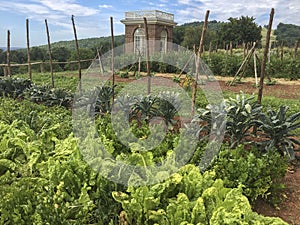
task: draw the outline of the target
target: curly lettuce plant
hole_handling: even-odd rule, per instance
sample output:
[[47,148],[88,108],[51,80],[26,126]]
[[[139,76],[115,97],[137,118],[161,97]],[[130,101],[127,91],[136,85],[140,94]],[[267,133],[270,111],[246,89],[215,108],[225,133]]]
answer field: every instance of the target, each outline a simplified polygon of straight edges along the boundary
[[190,165],[186,165],[168,179],[163,182],[151,186],[129,187],[126,192],[113,192],[113,197],[116,201],[121,203],[123,210],[120,215],[123,224],[133,225],[152,224],[170,225],[187,224],[193,225],[202,224],[208,225],[211,224],[227,225],[236,224],[264,224],[273,225],[280,224],[284,225],[287,224],[278,218],[264,217],[252,211],[248,200],[242,193],[242,186],[235,188],[225,188],[222,179],[215,179],[215,172],[206,172],[202,175],[196,166]]

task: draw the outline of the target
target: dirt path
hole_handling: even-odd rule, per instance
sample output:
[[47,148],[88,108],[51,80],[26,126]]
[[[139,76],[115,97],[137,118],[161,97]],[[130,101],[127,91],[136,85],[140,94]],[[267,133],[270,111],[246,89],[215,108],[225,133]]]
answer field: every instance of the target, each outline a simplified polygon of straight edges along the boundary
[[300,162],[298,162],[297,166],[296,166],[288,171],[285,178],[284,177],[283,182],[286,188],[283,193],[284,198],[283,202],[278,205],[278,208],[274,208],[274,207],[261,200],[257,201],[254,206],[254,210],[260,214],[268,216],[273,216],[282,218],[283,220],[292,225],[300,225]]
[[[283,79],[275,79],[277,84],[273,85],[264,85],[263,95],[270,96],[287,99],[300,99],[300,80],[294,81],[287,80]],[[230,91],[236,93],[240,93],[240,91],[249,94],[253,94],[257,95],[259,89],[255,85],[255,78],[243,78],[241,83],[237,83],[236,85],[229,86],[228,83],[234,79],[232,77],[228,77],[214,76],[214,77],[218,82],[220,86],[223,91]],[[135,80],[134,77],[126,78],[121,78],[116,75],[116,82],[123,82],[127,83]],[[172,79],[174,77],[179,75],[171,74],[160,74],[158,73],[154,75]]]
[[[290,81],[282,79],[274,79],[276,80],[276,84],[272,85],[264,85],[263,94],[269,96],[270,96],[287,99],[300,99],[300,81]],[[255,79],[253,78],[246,78],[241,81],[243,82],[232,86],[227,85],[228,82],[232,81],[232,78],[224,77],[216,77],[223,91],[231,91],[237,93],[241,91],[245,93],[252,94],[256,94],[258,93],[258,89],[255,84]]]

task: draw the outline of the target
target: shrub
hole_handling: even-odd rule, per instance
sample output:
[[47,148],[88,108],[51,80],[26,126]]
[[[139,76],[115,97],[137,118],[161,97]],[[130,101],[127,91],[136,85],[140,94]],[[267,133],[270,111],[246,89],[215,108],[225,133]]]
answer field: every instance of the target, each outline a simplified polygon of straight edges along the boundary
[[32,82],[28,79],[16,78],[6,78],[4,79],[0,79],[0,96],[7,96],[15,98],[23,97],[24,92],[32,86]]
[[273,192],[282,190],[282,185],[279,183],[280,179],[284,177],[288,164],[287,159],[282,157],[274,150],[266,153],[262,153],[253,147],[251,150],[245,150],[243,145],[240,145],[233,150],[226,149],[221,151],[213,163],[212,169],[216,172],[217,177],[223,179],[226,187],[234,188],[239,186],[240,184],[243,185],[243,192],[249,199],[252,202],[259,197],[267,198],[269,196],[274,196],[280,194]]

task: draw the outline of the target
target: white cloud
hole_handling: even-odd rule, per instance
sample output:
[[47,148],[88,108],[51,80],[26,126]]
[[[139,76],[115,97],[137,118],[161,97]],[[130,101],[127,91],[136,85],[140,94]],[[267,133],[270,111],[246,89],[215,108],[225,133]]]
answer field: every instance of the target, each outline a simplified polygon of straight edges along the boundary
[[189,0],[178,0],[178,4],[187,5],[191,4],[191,1]]
[[49,14],[50,12],[48,8],[41,5],[35,4],[17,3],[5,1],[1,1],[1,6],[0,10],[5,11],[12,11],[16,12],[20,14],[25,14],[29,15],[34,14],[42,15],[45,14]]
[[105,9],[112,8],[112,5],[108,5],[104,4],[105,5],[99,5],[99,8],[104,8]]
[[178,0],[178,4],[182,5],[179,10],[179,7],[175,8],[175,17],[180,24],[192,21],[200,21],[204,20],[204,15],[206,10],[210,10],[210,14],[209,19],[211,20],[215,19],[219,21],[227,21],[228,17],[252,16],[256,18],[255,22],[261,25],[268,24],[271,8],[275,8],[275,14],[274,19],[273,26],[277,26],[278,22],[288,23],[292,23],[300,25],[300,17],[298,16],[300,12],[300,5],[298,0],[249,0],[225,0],[221,1],[211,0]]
[[97,10],[93,8],[83,6],[79,4],[78,4],[73,0],[55,0],[57,1],[49,0],[36,0],[36,2],[38,2],[47,7],[51,10],[55,12],[60,12],[66,15],[71,15],[88,16],[95,15],[97,12]]

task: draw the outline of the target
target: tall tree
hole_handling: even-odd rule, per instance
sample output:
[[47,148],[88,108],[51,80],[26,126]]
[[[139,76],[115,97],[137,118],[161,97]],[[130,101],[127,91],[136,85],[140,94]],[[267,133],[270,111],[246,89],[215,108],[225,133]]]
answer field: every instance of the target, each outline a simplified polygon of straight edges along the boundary
[[[198,46],[200,37],[201,37],[202,33],[203,25],[198,25],[196,26],[192,26],[186,27],[185,32],[183,37],[183,41],[181,43],[182,46],[187,48],[192,49],[194,45],[197,46]],[[208,29],[205,34],[204,46],[209,46],[210,42],[213,42],[213,44],[216,40],[216,32]]]
[[31,50],[31,60],[40,61],[40,60],[45,61],[47,58],[48,60],[48,57],[46,49],[39,47],[32,47]]
[[[85,61],[83,60],[93,59],[95,56],[94,52],[92,50],[88,49],[81,48],[80,50],[79,48],[80,54],[81,60],[82,60],[81,64],[81,68],[86,69],[84,68],[88,68],[91,64],[91,61]],[[77,59],[77,53],[74,49],[74,51],[72,51],[70,57],[68,61],[76,61]],[[78,68],[77,66],[76,68]]]
[[220,41],[223,42],[229,43],[231,41],[238,44],[253,42],[261,41],[262,35],[261,37],[261,33],[262,27],[257,25],[254,21],[255,21],[255,17],[242,16],[239,18],[234,18],[230,17],[228,23],[224,23],[221,27],[220,31],[219,32]]
[[185,27],[183,26],[177,26],[174,28],[173,35],[173,42],[179,45],[181,45],[182,42],[184,38],[185,31]]
[[[54,47],[52,50],[52,56],[53,60],[55,60],[59,62],[67,62],[71,55],[71,52],[68,48],[64,47]],[[64,63],[60,64],[59,65],[63,70],[66,64],[62,64]]]

